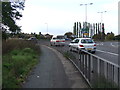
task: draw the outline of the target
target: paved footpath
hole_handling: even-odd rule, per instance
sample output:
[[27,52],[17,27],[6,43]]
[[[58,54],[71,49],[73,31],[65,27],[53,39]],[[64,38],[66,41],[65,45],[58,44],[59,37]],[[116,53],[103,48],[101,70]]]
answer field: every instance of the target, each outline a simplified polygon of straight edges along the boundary
[[28,77],[26,81],[23,85],[23,88],[89,88],[88,84],[85,82],[83,78],[73,65],[70,62],[70,61],[64,58],[63,55],[54,49],[51,48],[43,45],[41,45],[41,50],[42,54],[41,55],[39,64],[35,67]]

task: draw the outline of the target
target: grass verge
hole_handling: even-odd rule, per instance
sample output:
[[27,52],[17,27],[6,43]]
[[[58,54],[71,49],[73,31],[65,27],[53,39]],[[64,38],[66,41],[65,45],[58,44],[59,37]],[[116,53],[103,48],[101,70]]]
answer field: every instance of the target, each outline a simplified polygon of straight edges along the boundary
[[[15,41],[11,41],[14,43],[8,42],[6,42],[6,44],[9,43],[7,44],[13,47],[11,48],[10,46],[9,49],[10,48],[8,52],[7,50],[5,54],[5,51],[4,54],[2,58],[3,58],[2,61],[2,88],[19,88],[21,87],[21,83],[24,82],[24,81],[28,74],[31,70],[39,61],[38,56],[39,58],[40,52],[40,48],[33,43],[25,41],[18,41],[22,43],[17,44],[15,45],[19,45],[14,47],[15,43],[17,42]],[[23,44],[23,47],[18,47],[21,46],[22,46]],[[3,48],[9,48],[7,47],[6,47]]]
[[93,82],[95,83],[92,83],[93,88],[118,88],[118,85],[116,83],[106,79],[104,76],[99,76],[96,81]]
[[76,59],[76,58],[72,53],[68,52],[63,52],[63,56],[68,59],[70,58],[71,59]]

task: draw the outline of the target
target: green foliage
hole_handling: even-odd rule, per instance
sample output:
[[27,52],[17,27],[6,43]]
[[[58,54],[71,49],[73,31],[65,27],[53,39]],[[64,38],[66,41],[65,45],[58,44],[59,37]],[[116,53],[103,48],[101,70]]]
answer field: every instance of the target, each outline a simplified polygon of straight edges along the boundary
[[96,41],[104,41],[105,39],[105,35],[106,37],[105,33],[99,32],[99,34],[95,34],[92,38]]
[[41,53],[39,52],[40,50],[40,49],[38,45],[37,45],[33,42],[32,42],[25,40],[6,40],[8,41],[3,41],[2,44],[3,48],[2,46],[2,53],[3,55],[8,53],[13,50],[20,49],[20,50],[26,48],[30,48],[36,51],[37,53]]
[[24,6],[24,2],[22,1],[23,2],[18,1],[20,2],[2,2],[2,4],[1,3],[0,5],[2,5],[2,25],[1,24],[2,28],[2,33],[5,33],[2,35],[4,40],[5,39],[8,37],[6,36],[7,34],[6,35],[7,31],[9,31],[13,33],[14,31],[14,33],[19,32],[20,32],[21,28],[20,30],[20,26],[16,25],[15,19],[16,20],[20,20],[21,16],[22,18],[22,13],[21,15],[20,10],[23,10]]
[[116,40],[120,40],[120,35],[116,35],[115,37],[114,33],[110,32],[112,33],[107,33],[105,36],[105,34],[100,32],[99,34],[95,34],[92,38],[97,41],[103,40],[101,41],[105,40],[107,41]]
[[66,57],[67,59],[71,58],[69,59],[76,59],[76,58],[72,53],[68,52],[64,52],[63,54],[65,58]]
[[76,23],[75,21],[73,28],[73,34],[76,35]]
[[98,77],[94,83],[92,83],[92,87],[95,88],[118,88],[118,87],[115,82],[111,82],[111,81],[107,79],[103,76],[99,75],[101,76],[98,76]]
[[32,68],[38,61],[38,57],[40,53],[40,49],[39,46],[32,42],[30,42],[23,40],[6,40],[8,41],[3,41],[2,46],[3,46],[2,49],[3,56],[2,63],[2,70],[3,70],[2,74],[3,78],[2,80],[3,84],[3,88],[18,88],[20,87],[20,83],[24,81],[25,78]]
[[95,34],[92,38],[97,41],[101,40],[102,34]]
[[26,48],[22,51],[25,53],[33,53],[33,50],[29,48]]
[[112,35],[107,35],[106,38],[106,40],[114,40],[114,36]]
[[2,31],[2,39],[6,39],[5,40],[9,37],[9,34],[4,31]]
[[114,40],[115,39],[114,34],[115,33],[110,32],[112,33],[107,33],[106,40]]
[[118,36],[115,36],[115,40],[116,40],[120,41],[120,35],[116,35]]
[[33,49],[27,48],[25,48],[21,50],[14,50],[10,52],[10,53],[3,56],[3,88],[19,88],[20,86],[20,82],[21,84],[24,80],[26,76],[34,65],[37,64],[38,60],[38,54],[36,54],[36,53]]
[[71,34],[72,35],[74,34],[71,32],[66,32],[68,33],[63,34],[67,36],[67,38],[71,38]]
[[77,23],[77,27],[76,34],[78,37],[78,30],[79,26],[78,25],[78,21]]

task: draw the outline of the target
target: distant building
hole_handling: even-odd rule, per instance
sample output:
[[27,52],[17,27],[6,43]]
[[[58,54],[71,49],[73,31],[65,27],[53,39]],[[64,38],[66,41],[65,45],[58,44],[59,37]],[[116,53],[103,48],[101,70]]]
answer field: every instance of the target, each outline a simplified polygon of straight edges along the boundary
[[53,37],[53,35],[47,34],[45,34],[44,37],[49,39]]

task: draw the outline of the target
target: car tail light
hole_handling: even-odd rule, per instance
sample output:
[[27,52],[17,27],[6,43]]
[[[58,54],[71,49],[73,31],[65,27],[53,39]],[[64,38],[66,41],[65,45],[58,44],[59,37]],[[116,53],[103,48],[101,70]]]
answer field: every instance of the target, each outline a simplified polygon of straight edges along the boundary
[[93,45],[96,46],[96,44]]
[[61,42],[57,40],[56,42]]
[[85,47],[83,45],[79,45],[81,47]]
[[64,40],[61,42],[66,42]]

